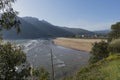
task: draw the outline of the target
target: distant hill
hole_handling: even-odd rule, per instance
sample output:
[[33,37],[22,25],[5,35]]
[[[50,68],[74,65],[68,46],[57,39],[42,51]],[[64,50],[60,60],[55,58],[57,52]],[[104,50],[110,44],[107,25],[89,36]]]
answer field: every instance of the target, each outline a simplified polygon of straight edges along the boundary
[[73,33],[77,35],[94,35],[95,33],[84,29],[76,28],[72,28],[64,27],[62,28]]
[[104,30],[94,31],[92,32],[99,34],[107,34],[112,30],[107,29],[109,30]]
[[18,36],[17,34],[15,30],[16,29],[13,29],[9,31],[5,31],[1,32],[3,33],[3,38],[6,39],[34,39],[39,38],[54,37],[68,37],[73,36],[77,34],[93,34],[95,33],[86,30],[77,28],[73,28],[61,27],[53,25],[50,23],[44,20],[40,20],[36,18],[32,17],[22,17],[24,18],[19,18],[20,22],[21,20],[21,26],[20,24],[21,30],[21,32]]

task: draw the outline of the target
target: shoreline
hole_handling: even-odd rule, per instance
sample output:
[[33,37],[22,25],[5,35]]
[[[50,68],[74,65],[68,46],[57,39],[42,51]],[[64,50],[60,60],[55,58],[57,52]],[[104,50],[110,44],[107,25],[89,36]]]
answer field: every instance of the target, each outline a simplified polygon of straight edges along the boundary
[[58,46],[70,49],[78,51],[90,53],[89,51],[81,50],[73,48],[63,46],[56,44],[53,45]]

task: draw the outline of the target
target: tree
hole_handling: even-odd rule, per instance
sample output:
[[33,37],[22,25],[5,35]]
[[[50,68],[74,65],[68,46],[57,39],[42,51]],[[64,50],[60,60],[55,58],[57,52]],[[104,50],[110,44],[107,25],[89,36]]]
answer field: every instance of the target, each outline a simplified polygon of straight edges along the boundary
[[0,19],[0,30],[6,29],[9,30],[12,28],[16,28],[18,34],[20,31],[20,25],[19,27],[20,23],[20,22],[17,17],[18,12],[16,11],[14,11],[13,7],[12,9],[12,4],[17,0],[0,0],[0,16],[1,14]]
[[112,31],[109,33],[109,38],[114,39],[120,38],[120,22],[116,22],[118,23],[112,25],[111,28]]
[[[21,76],[19,76],[22,71],[23,73],[23,70],[27,70],[27,68],[24,68],[19,71],[18,73],[17,68],[17,67],[24,63],[25,61],[26,63],[26,56],[23,51],[22,52],[20,45],[19,47],[10,43],[8,43],[4,44],[0,43],[0,80],[21,80],[23,76],[19,77]],[[14,11],[13,7],[12,9],[12,4],[17,0],[0,0],[0,31],[5,30],[3,29],[10,30],[11,28],[15,28],[18,34],[20,31],[20,22],[17,17],[18,12],[16,11]]]
[[[19,72],[17,71],[17,67],[18,67],[22,64],[26,62],[26,56],[22,50],[21,51],[21,47],[16,46],[11,43],[7,42],[9,43],[1,44],[0,45],[0,80],[14,80],[18,78]],[[20,71],[22,71],[21,69]]]
[[[22,63],[25,63],[26,61],[26,56],[24,52],[22,50],[20,46],[17,46],[9,42],[4,44],[0,43],[0,80],[27,80],[27,79],[29,80],[28,76],[29,78],[31,74],[30,73],[31,67],[29,66],[25,66],[27,65]],[[12,9],[12,4],[15,3],[16,0],[0,0],[0,31],[5,30],[3,29],[8,30],[12,30],[10,29],[15,28],[18,34],[20,31],[20,20],[18,20],[17,14],[19,13],[16,11],[14,11],[13,7]],[[40,80],[48,80],[47,79],[45,75],[48,75],[46,71],[44,75],[43,76],[42,74],[42,79],[40,77]],[[22,66],[21,66],[22,64],[24,65]]]
[[108,43],[104,41],[99,42],[97,44],[97,42],[93,44],[93,47],[91,53],[92,55],[90,59],[90,63],[94,63],[98,61],[103,59],[104,58],[108,57],[109,53],[108,48]]
[[116,40],[111,41],[109,45],[109,51],[112,53],[120,53],[120,39],[114,39]]

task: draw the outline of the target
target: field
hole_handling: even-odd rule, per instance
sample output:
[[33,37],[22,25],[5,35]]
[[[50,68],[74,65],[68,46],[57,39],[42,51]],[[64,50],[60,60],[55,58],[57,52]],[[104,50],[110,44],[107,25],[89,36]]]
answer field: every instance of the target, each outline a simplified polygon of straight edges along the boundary
[[104,39],[81,39],[67,38],[56,38],[55,40],[54,38],[54,43],[57,45],[64,46],[65,47],[74,49],[84,51],[90,52],[92,47],[92,45],[93,43],[102,41]]

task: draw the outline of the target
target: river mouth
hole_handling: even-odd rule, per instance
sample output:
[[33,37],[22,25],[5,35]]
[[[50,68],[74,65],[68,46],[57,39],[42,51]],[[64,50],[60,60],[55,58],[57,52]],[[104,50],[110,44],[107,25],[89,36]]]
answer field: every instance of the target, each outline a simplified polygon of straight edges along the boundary
[[72,49],[63,47],[61,46],[54,45],[51,40],[44,40],[39,39],[35,40],[11,40],[11,42],[18,43],[16,44],[24,46],[24,52],[25,52],[27,57],[27,61],[35,67],[35,68],[40,67],[44,67],[49,71],[51,72],[51,56],[50,51],[52,48],[53,60],[55,72],[55,78],[59,78],[64,76],[68,74],[70,74],[74,71],[83,66],[85,66],[89,63],[88,62],[90,55],[88,52],[85,52]]

